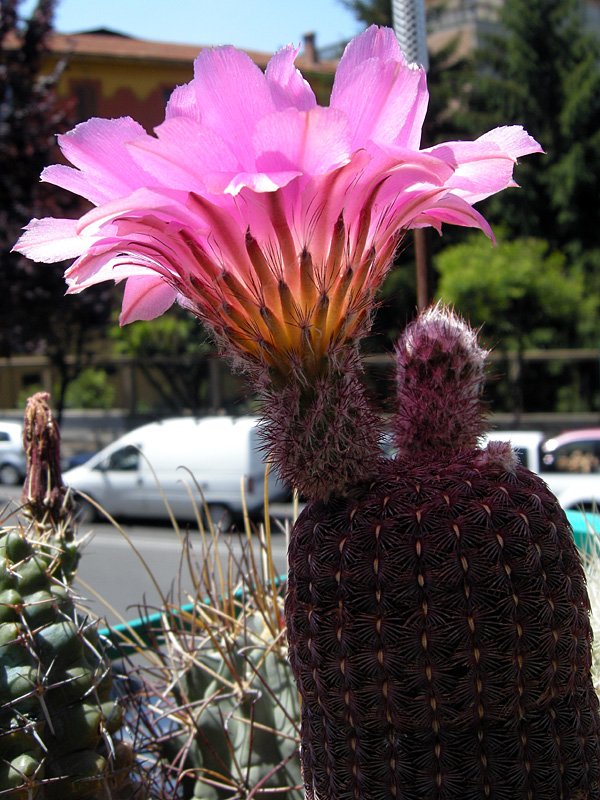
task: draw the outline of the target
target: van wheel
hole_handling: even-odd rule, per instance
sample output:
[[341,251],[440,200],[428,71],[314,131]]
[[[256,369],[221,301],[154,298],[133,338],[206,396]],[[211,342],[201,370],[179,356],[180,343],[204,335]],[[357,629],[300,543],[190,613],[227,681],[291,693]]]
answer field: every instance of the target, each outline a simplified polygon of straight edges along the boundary
[[229,532],[233,524],[233,516],[227,505],[215,503],[216,504],[208,504],[208,514],[213,527],[218,528],[224,532]]

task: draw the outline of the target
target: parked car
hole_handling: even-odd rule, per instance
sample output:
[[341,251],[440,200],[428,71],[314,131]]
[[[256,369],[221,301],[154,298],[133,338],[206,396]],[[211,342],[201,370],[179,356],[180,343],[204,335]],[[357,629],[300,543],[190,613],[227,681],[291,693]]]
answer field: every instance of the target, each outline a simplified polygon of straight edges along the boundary
[[26,458],[23,445],[23,428],[20,423],[8,421],[0,421],[0,483],[7,485],[16,485],[24,481],[26,471]]
[[547,438],[539,431],[494,431],[487,434],[486,439],[511,442],[522,464],[538,474],[543,478],[565,509],[579,509],[592,510],[600,508],[600,427],[562,432],[558,436]]
[[[250,515],[260,510],[264,502],[265,463],[258,436],[258,418],[217,416],[202,418],[175,418],[149,424],[127,433],[92,457],[85,463],[66,472],[62,478],[76,493],[83,492],[114,517],[169,519],[165,498],[177,519],[187,520],[195,519],[195,504],[201,509],[203,496],[213,521],[228,529],[234,517],[243,511],[242,480],[246,507]],[[278,481],[271,469],[268,478],[269,499],[274,500],[283,499],[288,489]],[[80,519],[93,519],[95,508],[80,497]]]
[[600,428],[588,428],[563,432],[557,436],[548,439],[541,445],[541,474],[551,486],[565,508],[582,508],[587,511],[600,509]]

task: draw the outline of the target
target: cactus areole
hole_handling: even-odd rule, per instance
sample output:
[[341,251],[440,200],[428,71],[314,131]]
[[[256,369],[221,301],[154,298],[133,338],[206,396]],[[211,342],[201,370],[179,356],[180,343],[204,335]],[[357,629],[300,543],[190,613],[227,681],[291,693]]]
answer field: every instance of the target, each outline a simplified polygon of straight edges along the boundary
[[516,159],[542,149],[520,126],[498,127],[475,140],[418,148],[428,99],[424,70],[405,62],[392,31],[373,26],[349,44],[338,66],[329,107],[321,107],[293,63],[298,51],[290,45],[274,55],[263,74],[245,54],[230,48],[205,49],[196,58],[193,81],[173,91],[163,121],[150,136],[133,119],[89,120],[58,140],[71,165],[46,168],[43,179],[83,196],[95,206],[79,220],[33,219],[15,248],[38,261],[77,258],[65,275],[72,294],[103,280],[125,280],[121,322],[157,317],[176,300],[202,318],[236,367],[245,371],[263,399],[265,446],[277,468],[309,501],[292,534],[287,612],[291,660],[302,698],[302,764],[307,797],[322,800],[599,798],[598,703],[591,683],[589,610],[582,569],[565,516],[543,482],[516,464],[509,447],[476,447],[484,425],[480,401],[485,356],[468,326],[446,308],[434,306],[409,327],[398,347],[398,408],[393,425],[397,458],[385,458],[380,450],[381,424],[361,384],[359,341],[370,327],[375,295],[407,230],[446,223],[491,229],[472,204],[511,185]]

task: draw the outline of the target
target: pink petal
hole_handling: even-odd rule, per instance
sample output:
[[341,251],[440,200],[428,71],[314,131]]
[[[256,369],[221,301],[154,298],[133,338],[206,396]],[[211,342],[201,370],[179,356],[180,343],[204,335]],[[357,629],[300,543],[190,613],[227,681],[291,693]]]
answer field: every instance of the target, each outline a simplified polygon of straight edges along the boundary
[[76,261],[65,273],[65,277],[68,287],[67,294],[76,294],[93,285],[107,281],[119,282],[130,277],[156,277],[156,273],[160,270],[159,264],[149,267],[147,261],[141,264],[142,258],[132,252],[123,252],[123,243],[113,238],[109,238],[90,250]]
[[431,225],[441,232],[441,224],[446,223],[460,226],[480,228],[495,244],[495,237],[489,224],[481,214],[466,201],[453,194],[447,194],[416,218],[412,227],[422,227],[426,225]]
[[46,168],[42,174],[42,180],[64,188],[86,198],[96,205],[129,192],[148,183],[150,177],[132,159],[125,145],[129,141],[147,135],[142,126],[127,117],[111,120],[94,118],[78,125],[68,133],[58,137],[60,148],[67,159],[78,169],[57,165]]
[[395,61],[402,64],[406,63],[404,56],[399,47],[396,36],[391,28],[380,27],[376,25],[372,25],[367,29],[352,39],[346,47],[336,71],[336,83],[339,79],[345,82],[355,69],[360,66],[366,61],[373,58],[382,61]]
[[[302,194],[302,211],[294,216],[298,221],[299,230],[298,234],[310,251],[315,263],[323,262],[327,256],[331,239],[331,232],[340,214],[354,195],[353,188],[357,181],[357,176],[368,166],[370,158],[366,150],[359,150],[352,154],[349,163],[326,174],[316,175],[310,180]],[[348,224],[353,227],[357,222],[359,211],[347,218]],[[361,188],[359,200],[359,209],[364,199]]]
[[90,243],[77,236],[77,221],[69,219],[57,219],[49,217],[41,219],[34,219],[26,226],[25,231],[12,249],[35,261],[49,263],[66,260],[81,255]]
[[371,139],[378,143],[396,144],[414,149],[419,148],[422,128],[428,102],[428,95],[425,71],[420,67],[406,65],[393,31],[372,26],[348,45],[338,67],[332,91],[330,105],[346,112],[353,128],[352,148],[357,149]]
[[[415,150],[395,145],[377,145],[372,142],[366,147],[371,156],[371,161],[365,173],[380,179],[384,176],[391,176],[398,186],[398,180],[404,181],[405,187],[417,183],[440,185],[446,184],[452,177],[455,171],[455,164],[447,159],[442,158],[434,152]],[[413,174],[409,179],[409,169]]]
[[500,150],[504,152],[515,161],[522,156],[538,152],[542,153],[544,152],[540,144],[519,125],[503,126],[491,130],[479,137],[478,142],[490,142],[496,144]]
[[174,289],[161,278],[149,277],[132,277],[127,280],[124,291],[121,314],[118,321],[122,325],[138,320],[148,320],[156,318],[168,310],[175,300],[177,295]]
[[301,172],[294,170],[269,171],[267,172],[222,172],[210,174],[205,176],[207,190],[211,193],[216,194],[237,195],[242,189],[249,188],[258,193],[272,192],[287,185],[293,179],[301,175]]
[[202,118],[201,108],[197,105],[195,89],[193,82],[175,88],[168,101],[165,112],[165,119],[182,116],[189,118],[197,122],[201,122]]
[[201,221],[198,216],[189,212],[186,207],[189,192],[183,192],[155,187],[138,189],[130,194],[107,202],[97,208],[92,209],[81,217],[76,223],[78,233],[88,235],[96,235],[100,229],[108,223],[120,217],[137,216],[144,215],[154,212],[166,218],[174,218],[183,224],[187,224],[197,228]]
[[235,217],[222,207],[209,201],[200,195],[190,193],[187,203],[190,212],[196,214],[207,223],[210,229],[210,240],[214,236],[218,248],[217,259],[222,259],[245,280],[253,275],[253,269],[245,245],[246,227],[241,227]]
[[252,134],[257,121],[276,108],[264,75],[247,54],[228,46],[203,50],[195,60],[193,84],[196,104],[201,111],[203,124],[215,130],[227,143],[245,169],[249,171],[254,168],[254,154],[252,146]]
[[315,107],[316,103],[315,95],[307,81],[303,77],[299,70],[294,67],[294,62],[299,50],[292,45],[288,45],[277,52],[270,60],[266,69],[265,75],[276,109],[283,110],[292,106],[300,110],[308,110]]
[[221,136],[213,130],[186,117],[174,117],[167,120],[155,129],[158,138],[148,136],[139,137],[129,144],[128,148],[134,161],[154,177],[155,181],[164,186],[185,191],[205,191],[206,173],[239,171],[239,162]]
[[492,194],[514,185],[513,178],[513,170],[517,156],[540,151],[540,145],[517,125],[493,130],[473,141],[449,142],[431,148],[425,151],[456,165],[455,173],[446,185],[453,190],[453,194],[464,198],[470,203],[476,203]]
[[309,111],[299,111],[295,109],[289,109],[266,116],[257,124],[254,135],[254,147],[257,154],[256,163],[258,169],[264,172],[286,170],[297,170],[309,177],[316,174],[328,172],[348,162],[350,158],[350,129],[347,116],[341,111],[330,108],[316,107]]

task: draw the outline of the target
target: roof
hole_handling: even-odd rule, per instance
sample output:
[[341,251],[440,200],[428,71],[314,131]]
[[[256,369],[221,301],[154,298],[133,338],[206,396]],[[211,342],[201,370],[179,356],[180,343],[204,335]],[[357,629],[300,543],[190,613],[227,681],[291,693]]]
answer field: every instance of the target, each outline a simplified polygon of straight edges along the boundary
[[[189,63],[196,57],[201,50],[214,45],[198,44],[178,44],[140,39],[105,30],[66,34],[54,32],[48,39],[48,50],[58,55],[82,55],[110,59],[118,58]],[[296,66],[302,71],[311,72],[334,73],[337,66],[337,61],[313,61],[300,54],[296,60]],[[244,50],[259,67],[264,69],[273,53],[248,50]]]

